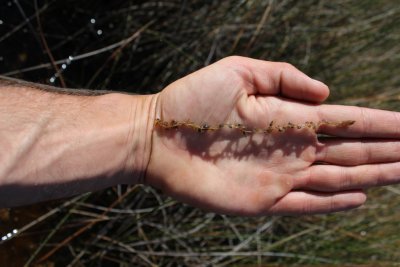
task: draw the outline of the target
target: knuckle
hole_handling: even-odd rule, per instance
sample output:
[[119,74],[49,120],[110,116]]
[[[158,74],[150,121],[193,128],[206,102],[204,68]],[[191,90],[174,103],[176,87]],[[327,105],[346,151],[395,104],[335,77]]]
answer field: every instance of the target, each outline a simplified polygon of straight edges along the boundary
[[221,61],[226,62],[234,62],[241,61],[246,58],[241,56],[235,55],[231,55],[233,56],[229,56],[222,59]]
[[338,210],[340,205],[339,204],[338,200],[334,197],[333,196],[329,198],[329,212],[332,212]]
[[310,214],[312,211],[312,207],[313,207],[311,199],[306,199],[303,203],[302,208],[301,210],[303,214]]
[[291,63],[285,62],[279,62],[280,65],[283,70],[297,70],[297,68],[293,65]]
[[371,128],[371,121],[369,117],[369,113],[368,113],[366,108],[362,107],[359,107],[359,109],[361,120],[362,125],[361,126],[362,133],[364,134],[369,132]]
[[341,171],[340,177],[341,177],[340,181],[341,181],[338,185],[338,190],[345,190],[350,188],[353,184],[353,180],[354,180],[351,174],[346,167],[342,167],[340,173]]
[[363,146],[363,156],[359,158],[363,159],[363,162],[360,163],[370,163],[372,160],[372,154],[371,145],[367,143],[365,143],[367,142],[363,140],[359,143]]

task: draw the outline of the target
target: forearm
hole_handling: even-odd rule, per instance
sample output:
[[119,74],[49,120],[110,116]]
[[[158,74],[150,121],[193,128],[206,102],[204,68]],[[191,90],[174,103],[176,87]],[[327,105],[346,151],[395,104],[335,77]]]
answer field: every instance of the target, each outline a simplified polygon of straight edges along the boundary
[[44,200],[58,198],[100,189],[121,183],[139,183],[143,179],[150,156],[151,146],[151,134],[156,96],[135,96],[115,93],[93,96],[70,94],[66,91],[61,92],[38,88],[31,84],[27,86],[16,83],[9,83],[2,81],[0,87],[0,206],[16,206]]

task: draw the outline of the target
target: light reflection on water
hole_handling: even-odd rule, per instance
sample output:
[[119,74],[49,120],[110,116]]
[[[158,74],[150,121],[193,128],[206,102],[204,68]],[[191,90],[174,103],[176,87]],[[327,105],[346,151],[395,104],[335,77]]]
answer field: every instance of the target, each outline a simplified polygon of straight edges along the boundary
[[59,204],[59,202],[53,203],[44,203],[23,207],[7,209],[0,209],[0,266],[23,266],[31,255],[37,248],[43,237],[41,234],[45,233],[50,229],[52,224],[49,222],[35,224],[32,228],[26,231],[23,230],[27,225],[37,220],[41,216],[45,214],[55,206]]
[[1,237],[1,241],[5,241],[10,239],[15,236],[18,232],[18,230],[17,229],[13,229],[12,231],[8,233]]

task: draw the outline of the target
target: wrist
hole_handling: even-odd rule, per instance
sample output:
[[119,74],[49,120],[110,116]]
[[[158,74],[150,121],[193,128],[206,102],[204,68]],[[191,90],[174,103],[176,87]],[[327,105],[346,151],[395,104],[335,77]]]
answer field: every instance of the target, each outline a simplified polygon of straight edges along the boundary
[[124,127],[124,133],[122,136],[121,143],[125,145],[123,150],[125,155],[122,164],[122,175],[120,183],[127,184],[137,184],[144,183],[144,180],[150,159],[152,148],[152,135],[155,117],[155,110],[158,94],[150,95],[136,95],[116,94],[104,95],[108,96],[108,100],[117,103],[118,113],[126,123],[126,127]]

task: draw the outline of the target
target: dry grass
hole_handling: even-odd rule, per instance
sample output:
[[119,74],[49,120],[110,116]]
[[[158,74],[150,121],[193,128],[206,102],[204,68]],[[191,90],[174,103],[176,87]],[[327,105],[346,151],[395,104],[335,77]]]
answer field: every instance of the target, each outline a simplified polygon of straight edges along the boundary
[[[0,48],[0,73],[15,77],[48,83],[52,80],[59,85],[61,75],[67,86],[122,90],[139,93],[155,92],[180,77],[226,56],[235,54],[276,61],[290,62],[309,74],[326,82],[332,90],[330,102],[394,109],[399,110],[400,80],[398,73],[400,62],[400,8],[397,1],[382,0],[298,1],[164,1],[39,1],[37,10],[29,0],[1,3]],[[279,217],[253,219],[230,217],[205,213],[161,196],[151,188],[121,186],[61,202],[0,212],[0,233],[4,234],[15,228],[19,229],[18,237],[0,244],[0,262],[17,266],[29,262],[54,263],[73,266],[128,266],[225,265],[300,264],[316,265],[325,264],[370,264],[374,266],[396,266],[400,259],[399,245],[400,189],[396,186],[373,190],[369,194],[370,199],[364,207],[354,211],[323,216]],[[44,37],[48,44],[48,50],[42,48],[39,41]],[[37,19],[41,21],[42,31],[37,30]],[[49,51],[55,60],[49,60]],[[54,64],[62,71],[54,70]]]

